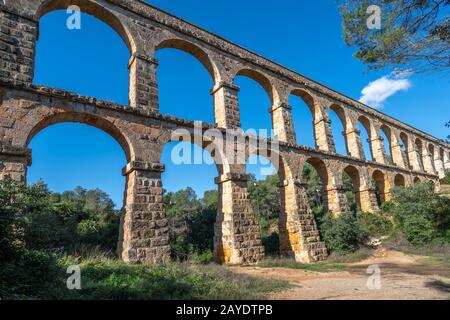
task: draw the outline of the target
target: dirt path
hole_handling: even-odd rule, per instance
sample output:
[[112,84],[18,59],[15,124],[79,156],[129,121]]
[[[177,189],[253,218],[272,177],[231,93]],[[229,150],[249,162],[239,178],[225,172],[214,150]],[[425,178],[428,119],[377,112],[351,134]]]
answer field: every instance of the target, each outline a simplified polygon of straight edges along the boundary
[[[430,264],[425,264],[420,261],[425,257],[407,255],[394,251],[378,250],[373,257],[358,263],[348,264],[348,271],[340,272],[320,273],[297,269],[244,267],[231,267],[233,271],[247,274],[258,277],[283,280],[290,282],[296,287],[289,290],[272,294],[267,297],[274,300],[381,300],[389,299],[402,300],[441,299],[450,300],[450,270],[442,265]],[[367,274],[367,267],[377,265],[381,272],[381,289],[368,289],[367,283],[370,274]]]

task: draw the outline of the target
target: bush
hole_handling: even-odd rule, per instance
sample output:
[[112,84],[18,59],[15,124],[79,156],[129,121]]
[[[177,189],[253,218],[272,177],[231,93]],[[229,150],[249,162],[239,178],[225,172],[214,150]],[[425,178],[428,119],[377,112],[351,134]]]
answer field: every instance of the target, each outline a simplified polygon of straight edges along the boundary
[[334,220],[329,214],[324,217],[320,226],[322,237],[330,251],[338,253],[347,253],[354,252],[359,249],[359,244],[367,238],[367,235],[359,224],[357,218],[351,214],[345,214]]
[[55,294],[55,288],[59,286],[63,283],[62,277],[64,274],[55,255],[46,252],[33,250],[19,250],[14,258],[0,262],[0,299],[24,299],[47,298],[53,298]]
[[406,237],[409,242],[414,245],[422,245],[431,242],[435,233],[435,230],[432,222],[424,216],[417,214],[416,214],[405,217],[403,220],[402,226],[402,230]]
[[441,179],[440,183],[443,184],[450,185],[450,170],[447,170],[446,172],[446,176],[442,179]]
[[383,209],[392,213],[399,228],[404,234],[407,240],[416,245],[420,245],[428,243],[435,237],[445,237],[450,227],[450,199],[437,195],[434,191],[434,187],[427,184],[419,183],[406,188],[394,188],[392,199]]
[[368,236],[375,237],[380,237],[390,235],[393,229],[393,223],[385,216],[381,214],[377,213],[366,213],[362,212],[357,215],[358,222],[361,228]]

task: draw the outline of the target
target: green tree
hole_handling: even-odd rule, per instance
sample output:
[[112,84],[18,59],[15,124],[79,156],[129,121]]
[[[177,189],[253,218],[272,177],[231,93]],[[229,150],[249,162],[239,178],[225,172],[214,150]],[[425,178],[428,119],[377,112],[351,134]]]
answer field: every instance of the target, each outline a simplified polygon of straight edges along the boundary
[[[340,0],[340,10],[343,20],[344,40],[348,45],[357,49],[354,56],[359,59],[371,69],[378,69],[386,67],[393,67],[394,69],[411,70],[415,72],[436,71],[447,71],[450,66],[450,18],[449,13],[450,1],[446,0],[423,1],[409,0]],[[377,12],[366,10],[372,5],[377,5],[381,10],[381,29],[368,30],[367,20]]]
[[440,236],[445,237],[450,229],[450,199],[437,195],[434,191],[434,187],[427,184],[419,183],[406,188],[394,188],[392,199],[390,205],[385,205],[394,216],[398,225],[409,241],[414,244],[423,244],[431,241],[433,237]]

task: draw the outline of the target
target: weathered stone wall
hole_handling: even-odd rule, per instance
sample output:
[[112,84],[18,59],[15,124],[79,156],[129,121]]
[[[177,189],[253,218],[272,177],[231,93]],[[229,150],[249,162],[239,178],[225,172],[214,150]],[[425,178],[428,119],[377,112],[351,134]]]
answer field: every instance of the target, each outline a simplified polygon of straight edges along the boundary
[[[119,142],[127,158],[124,171],[127,181],[119,247],[122,258],[133,263],[166,261],[169,256],[168,231],[164,205],[162,201],[161,156],[164,145],[170,141],[174,130],[184,128],[192,132],[193,122],[159,114],[156,50],[167,48],[183,50],[197,58],[209,73],[214,84],[211,90],[214,100],[215,123],[204,124],[204,128],[235,129],[241,126],[238,97],[239,89],[233,82],[238,75],[249,77],[261,84],[272,101],[270,111],[274,130],[281,143],[279,152],[270,154],[280,165],[282,203],[280,225],[281,252],[306,263],[326,259],[326,248],[320,239],[314,217],[308,205],[301,174],[304,163],[311,163],[324,181],[322,193],[327,208],[336,216],[350,212],[343,187],[342,173],[347,172],[353,180],[354,192],[361,210],[372,212],[378,210],[379,201],[390,199],[391,187],[397,184],[407,185],[419,181],[433,181],[438,186],[438,176],[443,176],[450,167],[450,145],[334,91],[329,88],[143,2],[134,0],[7,0],[0,7],[0,179],[9,178],[25,182],[27,166],[31,164],[31,152],[27,148],[34,135],[52,124],[63,122],[81,122],[104,130]],[[34,59],[39,19],[49,12],[65,8],[73,4],[111,26],[122,38],[130,52],[129,68],[130,72],[129,105],[123,106],[60,90],[31,84],[34,76]],[[264,253],[257,225],[248,194],[245,168],[223,164],[218,167],[219,206],[215,230],[215,256],[219,262],[248,264],[259,261]],[[312,149],[297,145],[289,98],[291,94],[303,99],[312,113],[316,148]],[[332,109],[337,113],[344,127],[348,156],[337,154],[328,113]],[[362,119],[370,137],[370,147],[374,161],[366,161],[357,124]],[[387,164],[386,149],[390,145],[394,165]],[[382,129],[390,141],[384,141],[379,134]],[[381,190],[381,195],[376,194],[375,187]]]

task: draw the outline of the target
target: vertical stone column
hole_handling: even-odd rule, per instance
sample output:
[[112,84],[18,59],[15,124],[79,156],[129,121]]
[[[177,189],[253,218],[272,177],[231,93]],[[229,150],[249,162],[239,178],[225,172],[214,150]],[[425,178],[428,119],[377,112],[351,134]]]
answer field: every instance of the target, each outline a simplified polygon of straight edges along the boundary
[[214,98],[214,103],[215,121],[217,126],[221,128],[235,129],[240,128],[241,124],[240,119],[240,114],[238,98],[239,88],[233,84],[227,82],[221,81],[211,90],[211,94]]
[[362,160],[366,160],[365,157],[361,140],[360,133],[361,133],[359,129],[349,128],[344,132],[345,138],[346,136],[347,149],[350,155],[351,156]]
[[168,222],[165,216],[165,206],[163,200],[163,192],[161,178],[161,174],[164,170],[164,166],[160,164],[133,161],[128,164],[123,173],[126,177],[126,189],[124,209],[121,218],[121,229],[119,241],[119,253],[123,260],[130,263],[159,263],[168,261],[170,257],[169,234]]
[[441,179],[445,177],[445,173],[444,164],[441,153],[440,154],[439,150],[435,150],[434,157],[434,166],[439,177]]
[[279,103],[278,105],[274,105],[269,111],[271,113],[273,126],[276,135],[279,141],[284,142],[295,145],[297,144],[295,131],[292,118],[292,107],[286,103]]
[[254,264],[260,261],[264,256],[264,248],[260,236],[260,230],[251,206],[249,194],[247,188],[249,177],[246,175],[234,173],[228,173],[217,178],[216,181],[219,187],[219,196],[218,215],[215,227],[214,252],[217,263],[236,264]]
[[402,146],[401,140],[397,134],[393,132],[391,139],[392,139],[391,144],[391,149],[393,161],[395,165],[401,168],[408,169],[406,156],[403,151]]
[[15,84],[19,84],[23,83],[28,84],[32,83],[34,74],[34,58],[38,27],[38,22],[29,17],[24,17],[5,11],[0,11],[1,42],[0,43],[0,79],[7,82],[11,82]]
[[443,158],[444,164],[444,169],[446,170],[450,170],[450,151],[448,150],[444,150],[444,154]]
[[0,144],[0,180],[9,179],[14,180],[20,182],[26,182],[27,167],[31,164],[31,150],[22,148],[9,146]]
[[315,139],[316,141],[316,145],[319,150],[335,153],[336,151],[331,129],[331,122],[325,115],[323,112],[317,119],[315,118],[313,123]]
[[374,136],[369,142],[371,146],[373,157],[376,162],[383,164],[387,164],[385,148],[384,147],[384,139],[381,137],[376,133],[374,133]]
[[423,166],[426,173],[435,174],[436,174],[435,169],[432,162],[432,158],[433,158],[428,148],[426,143],[423,143],[422,148],[422,154]]
[[359,207],[361,211],[366,212],[373,213],[379,210],[379,209],[376,196],[375,188],[371,187],[362,186],[358,192],[357,200],[359,197]]
[[155,58],[139,53],[134,53],[129,62],[130,77],[129,86],[129,103],[131,107],[137,108],[153,112],[159,112],[158,84],[157,77],[157,72],[158,62]]
[[293,257],[297,262],[308,263],[326,260],[328,255],[325,243],[321,242],[319,233],[313,213],[309,206],[306,191],[306,185],[298,181],[283,181],[280,187],[281,195],[281,206],[282,210],[279,223],[280,235],[280,252],[283,257]]
[[334,217],[338,217],[343,214],[351,212],[345,193],[347,192],[342,184],[333,184],[326,187],[324,191],[325,195],[325,200],[326,208]]
[[408,146],[408,156],[412,170],[420,172],[424,171],[423,166],[421,159],[420,153],[416,150],[414,142],[408,137],[409,141]]

